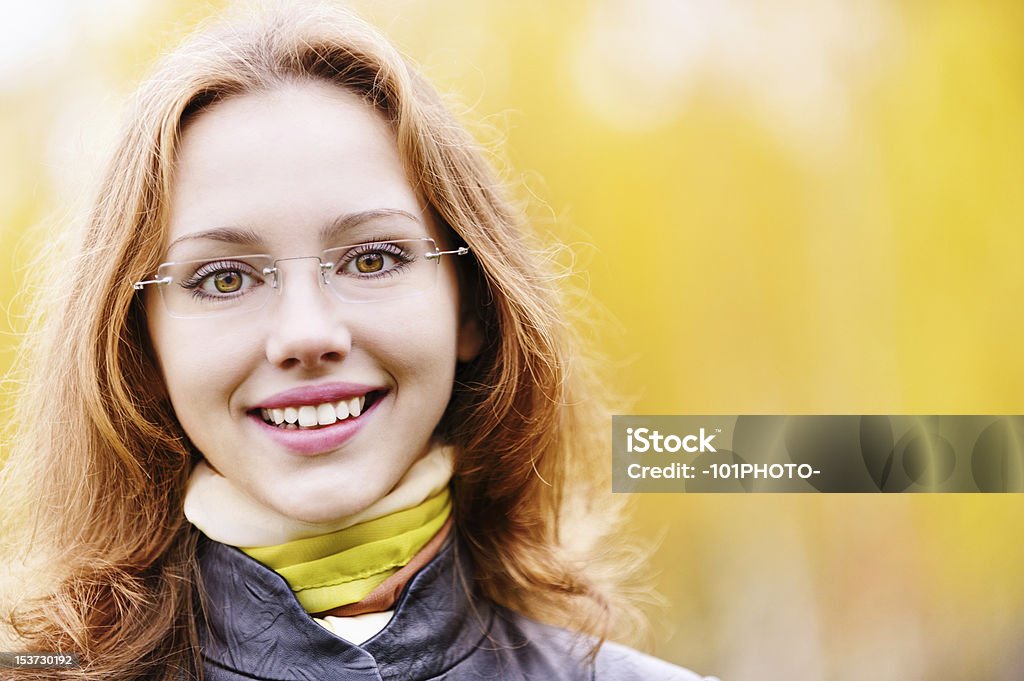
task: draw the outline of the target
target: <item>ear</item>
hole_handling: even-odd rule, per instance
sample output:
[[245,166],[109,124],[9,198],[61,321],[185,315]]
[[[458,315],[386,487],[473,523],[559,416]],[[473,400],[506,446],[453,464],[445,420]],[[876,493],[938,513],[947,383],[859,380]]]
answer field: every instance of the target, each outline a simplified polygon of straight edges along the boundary
[[470,313],[464,311],[462,320],[458,331],[457,346],[457,359],[461,362],[469,362],[476,358],[480,352],[483,346],[483,334],[481,330],[479,321]]

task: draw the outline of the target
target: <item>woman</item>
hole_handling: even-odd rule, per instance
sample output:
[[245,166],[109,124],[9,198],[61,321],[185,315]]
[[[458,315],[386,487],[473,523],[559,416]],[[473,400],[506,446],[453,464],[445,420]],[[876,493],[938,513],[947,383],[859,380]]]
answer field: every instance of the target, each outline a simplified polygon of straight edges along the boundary
[[[693,674],[601,640],[623,634],[622,607],[609,584],[615,562],[595,549],[617,510],[591,502],[603,484],[605,418],[580,367],[570,367],[571,335],[559,316],[553,289],[483,156],[421,77],[372,29],[342,10],[301,6],[203,31],[171,55],[143,88],[107,173],[76,256],[55,269],[62,313],[52,314],[19,410],[17,437],[3,476],[4,530],[35,586],[13,604],[10,625],[20,649],[78,652],[82,667],[59,672],[69,678],[123,679],[452,678],[695,678]],[[19,672],[19,678],[54,678],[53,669]]]

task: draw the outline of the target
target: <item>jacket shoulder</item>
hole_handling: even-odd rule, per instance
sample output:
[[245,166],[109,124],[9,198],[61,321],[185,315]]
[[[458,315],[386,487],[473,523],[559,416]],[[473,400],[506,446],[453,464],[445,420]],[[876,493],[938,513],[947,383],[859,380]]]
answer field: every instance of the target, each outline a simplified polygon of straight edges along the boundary
[[608,641],[602,645],[596,659],[594,681],[718,681],[712,677],[704,677],[696,673],[619,644]]
[[[600,648],[593,663],[586,662],[587,654],[594,641],[588,637],[535,621],[520,614],[511,614],[514,626],[528,643],[519,650],[522,655],[528,653],[534,662],[543,661],[540,666],[558,671],[557,679],[586,679],[590,681],[718,681],[712,677],[705,677],[683,668],[617,643],[606,641]],[[573,666],[566,663],[571,659],[578,661]]]

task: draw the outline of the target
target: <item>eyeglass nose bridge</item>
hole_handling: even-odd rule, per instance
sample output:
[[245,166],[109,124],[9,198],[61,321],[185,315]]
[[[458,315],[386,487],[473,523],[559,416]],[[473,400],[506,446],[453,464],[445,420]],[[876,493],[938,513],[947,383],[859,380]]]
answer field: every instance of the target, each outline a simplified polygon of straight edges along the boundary
[[280,296],[283,290],[284,278],[283,273],[278,266],[279,263],[284,262],[302,260],[316,260],[318,263],[318,271],[319,275],[317,278],[318,286],[321,290],[329,284],[329,275],[335,264],[331,262],[324,263],[322,257],[313,255],[314,256],[300,256],[285,258],[280,258],[272,262],[272,266],[263,268],[262,272],[264,276],[271,277],[270,282],[271,286]]

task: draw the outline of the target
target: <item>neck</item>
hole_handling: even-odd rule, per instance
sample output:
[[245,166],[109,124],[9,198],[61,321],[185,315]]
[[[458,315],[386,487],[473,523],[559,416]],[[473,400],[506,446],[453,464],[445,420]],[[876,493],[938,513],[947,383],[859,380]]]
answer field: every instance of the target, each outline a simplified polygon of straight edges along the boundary
[[421,458],[414,463],[391,491],[368,507],[354,514],[323,523],[313,523],[291,518],[257,500],[202,461],[194,469],[189,479],[184,502],[184,512],[187,519],[208,537],[224,544],[239,547],[266,547],[306,538],[325,535],[418,505],[447,488],[452,472],[453,450],[446,446],[434,446]]
[[331,613],[370,612],[390,607],[407,579],[438,550],[451,525],[451,503],[448,488],[452,470],[452,451],[446,447],[435,447],[413,465],[389,493],[360,512],[328,523],[312,523],[291,519],[257,501],[202,461],[193,471],[185,497],[185,516],[208,537],[224,544],[238,547],[247,555],[272,569],[285,579],[307,613]]

